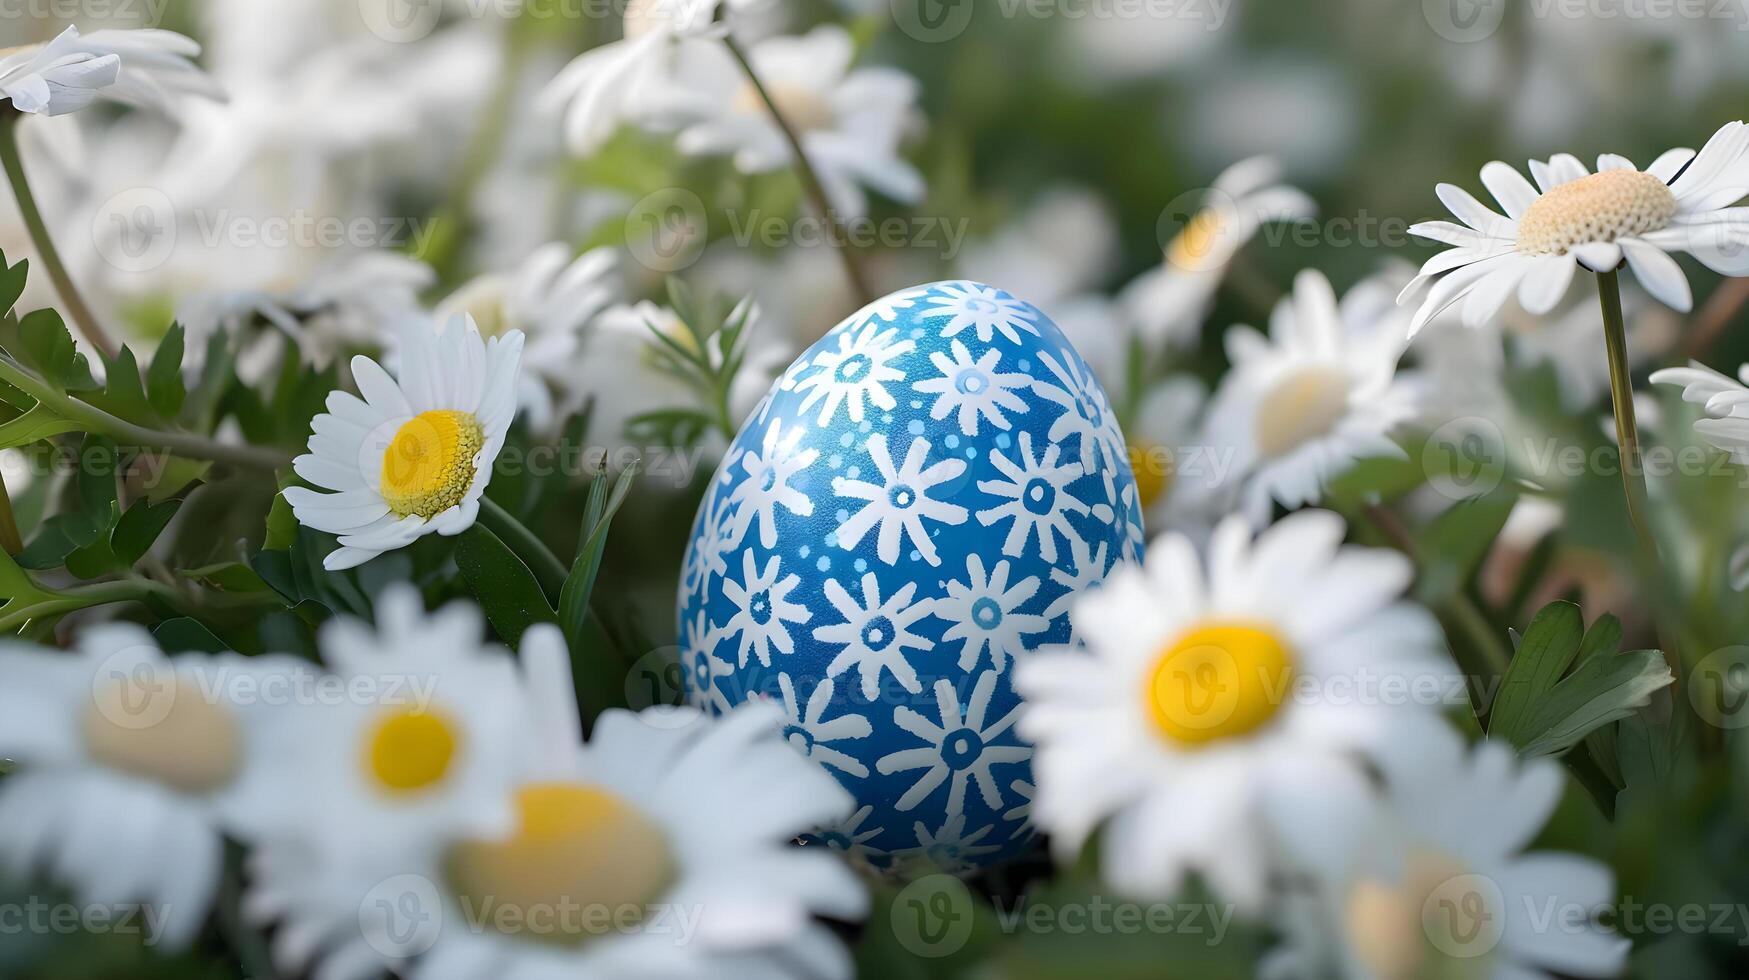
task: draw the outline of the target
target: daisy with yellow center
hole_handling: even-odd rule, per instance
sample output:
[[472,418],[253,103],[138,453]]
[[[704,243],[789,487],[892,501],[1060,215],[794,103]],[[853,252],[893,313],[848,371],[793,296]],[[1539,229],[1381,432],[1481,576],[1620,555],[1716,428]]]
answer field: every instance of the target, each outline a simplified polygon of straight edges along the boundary
[[1181,346],[1196,343],[1207,311],[1235,255],[1265,224],[1309,219],[1316,211],[1315,203],[1303,192],[1281,181],[1280,163],[1269,157],[1254,157],[1239,162],[1223,171],[1206,191],[1196,195],[1185,194],[1169,203],[1165,217],[1178,224],[1173,236],[1163,242],[1164,262],[1127,285],[1120,299],[1127,315],[1152,345]]
[[[1498,980],[1555,975],[1590,978],[1621,976],[1630,944],[1593,919],[1616,898],[1608,867],[1582,855],[1522,851],[1539,834],[1561,797],[1566,781],[1560,766],[1545,758],[1519,764],[1509,744],[1486,741],[1472,749],[1448,726],[1437,723],[1402,737],[1375,758],[1381,782],[1347,767],[1308,765],[1270,794],[1268,824],[1284,849],[1296,855],[1294,882],[1280,908],[1285,944],[1271,955],[1264,975],[1337,977],[1343,980]],[[1550,928],[1550,911],[1559,916],[1560,928]]]
[[1381,278],[1363,281],[1338,302],[1328,280],[1309,269],[1296,278],[1294,292],[1277,306],[1266,336],[1244,325],[1231,328],[1225,341],[1231,365],[1210,403],[1203,441],[1212,462],[1222,464],[1221,489],[1261,526],[1275,502],[1291,509],[1318,501],[1330,481],[1362,458],[1403,455],[1389,434],[1417,412],[1417,389],[1412,379],[1398,375],[1406,315],[1398,310]]
[[341,546],[323,559],[327,569],[345,569],[406,545],[429,532],[455,536],[472,525],[516,407],[523,334],[518,329],[484,340],[470,317],[456,315],[438,332],[415,325],[404,332],[399,349],[400,378],[393,378],[369,357],[354,357],[351,367],[361,395],[336,390],[327,399],[327,412],[314,417],[308,453],[293,461],[299,477],[331,493],[294,486],[283,491],[300,524],[338,535]]
[[1414,235],[1453,246],[1429,260],[1399,298],[1406,303],[1432,282],[1410,326],[1411,335],[1438,314],[1461,303],[1462,322],[1473,328],[1491,321],[1514,293],[1525,310],[1535,316],[1550,312],[1564,296],[1577,268],[1609,273],[1625,262],[1651,296],[1682,312],[1692,308],[1692,294],[1684,273],[1668,253],[1686,251],[1707,267],[1726,276],[1749,276],[1749,225],[1743,209],[1732,206],[1749,194],[1749,127],[1736,121],[1721,127],[1700,151],[1673,149],[1658,157],[1643,171],[1623,156],[1600,155],[1595,174],[1570,154],[1529,163],[1534,185],[1512,166],[1495,160],[1481,169],[1481,180],[1505,213],[1496,212],[1454,184],[1439,184],[1436,193],[1460,223],[1433,220],[1410,227]]
[[[587,977],[744,975],[776,978],[850,978],[852,965],[842,944],[815,915],[854,920],[867,912],[862,885],[831,851],[794,849],[794,836],[850,814],[850,797],[830,776],[794,752],[780,737],[781,712],[773,705],[755,702],[714,720],[690,709],[608,710],[596,720],[590,742],[583,744],[568,651],[556,628],[540,624],[523,635],[516,704],[494,710],[517,725],[512,753],[494,753],[495,784],[475,791],[502,803],[503,820],[466,827],[453,822],[430,792],[405,798],[399,839],[341,848],[326,841],[358,835],[336,824],[301,831],[305,847],[280,847],[263,869],[252,906],[288,908],[282,965],[301,970],[315,953],[318,975],[364,975],[387,965],[412,979],[457,976]],[[404,776],[433,766],[432,742],[410,728],[395,735],[407,739]],[[379,907],[400,917],[383,923]]]
[[[1069,614],[1086,648],[1045,649],[1017,664],[1016,684],[1029,702],[1019,730],[1036,744],[1034,818],[1065,860],[1076,854],[1095,827],[1106,826],[1100,849],[1104,877],[1112,886],[1139,898],[1174,895],[1189,871],[1198,872],[1227,899],[1253,910],[1263,902],[1274,859],[1264,833],[1261,805],[1275,782],[1298,766],[1324,759],[1355,766],[1357,755],[1438,711],[1438,698],[1462,685],[1436,683],[1449,672],[1436,624],[1425,611],[1399,600],[1413,573],[1409,561],[1396,553],[1342,546],[1344,523],[1329,512],[1301,511],[1253,537],[1243,517],[1220,522],[1202,556],[1187,537],[1172,533],[1154,540],[1142,565],[1119,566],[1101,587],[1076,601]],[[1377,684],[1422,693],[1400,698],[1369,696],[1364,691]]]
[[264,699],[234,697],[238,692],[262,690],[301,671],[291,658],[188,655],[167,658],[144,628],[114,622],[85,628],[76,652],[43,650],[20,643],[0,644],[0,756],[19,765],[0,785],[0,868],[17,877],[40,873],[92,904],[147,904],[155,940],[173,948],[190,941],[203,925],[223,867],[223,831],[267,789],[248,762],[272,716]]

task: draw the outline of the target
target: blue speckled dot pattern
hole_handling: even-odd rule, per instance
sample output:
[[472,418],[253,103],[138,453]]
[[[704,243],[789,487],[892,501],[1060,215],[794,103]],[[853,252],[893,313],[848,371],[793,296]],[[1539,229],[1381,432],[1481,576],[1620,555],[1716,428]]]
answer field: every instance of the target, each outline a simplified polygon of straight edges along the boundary
[[725,455],[695,519],[680,590],[679,615],[689,701],[716,713],[755,696],[773,699],[787,712],[787,740],[838,778],[858,800],[854,816],[816,836],[881,866],[914,859],[951,871],[968,871],[1018,852],[1030,836],[1031,750],[1013,730],[1020,701],[1011,684],[1014,660],[1043,645],[1070,642],[1069,600],[1102,580],[1116,561],[1136,558],[1143,535],[1135,485],[1107,397],[1080,356],[1043,312],[999,289],[960,280],[890,294],[844,321],[803,354],[777,381]]

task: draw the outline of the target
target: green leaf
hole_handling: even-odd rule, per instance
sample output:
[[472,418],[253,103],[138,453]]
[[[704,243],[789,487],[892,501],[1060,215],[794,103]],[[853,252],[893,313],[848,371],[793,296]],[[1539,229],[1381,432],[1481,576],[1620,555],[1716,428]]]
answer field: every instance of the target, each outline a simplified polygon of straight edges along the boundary
[[1508,492],[1498,492],[1460,501],[1435,518],[1420,537],[1421,572],[1415,593],[1421,601],[1432,606],[1442,605],[1464,587],[1497,538],[1516,502],[1516,495]]
[[28,260],[22,260],[9,267],[4,267],[4,255],[0,255],[0,278],[0,317],[11,311],[25,288],[28,270]]
[[171,654],[190,652],[221,653],[229,651],[230,647],[198,621],[188,617],[176,617],[165,621],[154,629],[153,634],[162,649]]
[[282,493],[276,493],[270,506],[266,522],[266,535],[264,548],[268,550],[280,550],[289,549],[296,536],[298,524],[291,506]]
[[173,498],[156,504],[146,501],[137,501],[123,513],[110,536],[110,547],[117,562],[123,567],[130,567],[143,557],[181,506],[182,500]]
[[173,323],[158,347],[147,371],[146,381],[147,399],[152,409],[165,418],[174,418],[180,411],[187,394],[182,375],[182,363],[184,356],[184,328],[178,323]]
[[[1581,643],[1577,661],[1581,665],[1594,656],[1615,656],[1619,650],[1623,633],[1619,618],[1607,613],[1598,618],[1587,631]],[[1616,786],[1623,785],[1617,742],[1617,726],[1604,725],[1585,736],[1585,744],[1592,758],[1608,779]]]
[[163,423],[147,398],[136,357],[128,347],[123,346],[113,358],[107,358],[105,384],[101,389],[84,394],[83,400],[116,416],[133,422],[155,426]]
[[1557,601],[1545,606],[1533,619],[1509,664],[1490,712],[1488,732],[1491,736],[1504,738],[1522,747],[1531,734],[1532,717],[1545,694],[1553,688],[1577,655],[1583,635],[1583,622],[1579,607],[1569,602]]
[[38,404],[19,416],[0,425],[0,449],[22,447],[55,435],[76,431],[81,428],[79,424],[66,419],[47,407]]
[[82,510],[95,526],[107,530],[113,526],[117,502],[117,472],[120,452],[112,441],[103,436],[87,435],[80,449],[77,482],[79,498]]
[[1585,660],[1570,676],[1558,683],[1537,708],[1520,744],[1522,756],[1554,755],[1565,751],[1595,729],[1633,715],[1635,710],[1650,703],[1651,694],[1673,683],[1673,676],[1661,652],[1654,650],[1640,650],[1608,656],[1596,656]]
[[549,606],[533,573],[500,539],[484,526],[476,524],[457,537],[455,560],[469,588],[500,638],[514,649],[519,644],[522,633],[534,623],[556,621],[553,611]]
[[607,537],[613,518],[629,493],[636,476],[638,466],[635,461],[621,472],[609,494],[604,473],[598,475],[592,483],[583,525],[584,531],[576,559],[561,591],[559,602],[558,621],[569,643],[575,647],[581,640],[585,621],[589,613],[589,602],[598,573]]
[[84,356],[78,352],[71,335],[58,312],[46,308],[26,314],[19,322],[19,356],[47,380],[66,391],[90,391],[97,387]]
[[27,545],[16,557],[17,564],[25,569],[43,570],[61,567],[72,553],[97,541],[105,530],[96,526],[83,513],[62,513],[47,518]]

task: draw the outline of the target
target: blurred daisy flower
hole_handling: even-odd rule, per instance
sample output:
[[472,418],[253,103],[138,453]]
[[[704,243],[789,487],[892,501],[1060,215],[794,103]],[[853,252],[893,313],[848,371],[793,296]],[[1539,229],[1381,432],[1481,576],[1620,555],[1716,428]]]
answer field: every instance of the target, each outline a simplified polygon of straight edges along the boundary
[[554,241],[532,252],[514,272],[481,274],[465,284],[436,306],[437,322],[446,322],[465,312],[485,337],[498,337],[517,329],[526,337],[524,358],[527,368],[519,383],[518,401],[531,426],[545,431],[555,420],[553,392],[573,385],[582,329],[608,306],[618,291],[613,276],[617,258],[611,248],[596,248],[574,258],[567,244]]
[[[855,50],[849,33],[836,26],[820,26],[805,36],[771,38],[752,45],[747,59],[789,126],[793,128],[810,165],[818,175],[831,207],[845,216],[862,216],[867,210],[864,186],[904,203],[920,201],[925,191],[922,175],[899,155],[899,144],[914,107],[919,87],[912,77],[890,67],[851,67]],[[679,115],[687,120],[676,139],[680,151],[693,154],[731,154],[736,168],[747,174],[769,173],[792,164],[791,149],[757,89],[727,51],[714,48],[677,65],[675,79],[683,95],[676,95]]]
[[1214,471],[1224,462],[1199,442],[1209,392],[1200,380],[1188,375],[1176,375],[1154,386],[1144,395],[1134,423],[1127,427],[1128,447],[1140,505],[1146,526],[1157,532],[1170,528],[1184,532],[1186,523],[1198,523],[1185,512],[1191,501],[1208,499],[1223,473]]
[[1694,422],[1695,431],[1705,441],[1730,455],[1733,462],[1749,465],[1749,363],[1740,367],[1737,380],[1694,361],[1686,367],[1663,369],[1652,373],[1649,380],[1653,383],[1680,386],[1684,402],[1702,405],[1707,417]]
[[1182,214],[1176,213],[1176,205],[1192,195],[1185,195],[1168,206],[1167,215],[1185,222],[1166,247],[1164,263],[1131,282],[1121,293],[1121,302],[1152,346],[1194,344],[1200,324],[1234,256],[1266,223],[1309,219],[1316,213],[1316,205],[1304,192],[1280,182],[1280,166],[1274,159],[1259,156],[1238,162],[1221,173],[1207,191],[1189,200]]
[[117,906],[139,902],[153,907],[147,924],[161,922],[160,942],[176,948],[194,939],[218,888],[224,853],[221,832],[242,809],[268,789],[246,763],[263,721],[271,719],[261,699],[232,698],[234,691],[260,690],[270,677],[299,670],[289,658],[195,655],[166,657],[147,630],[134,624],[108,623],[84,628],[75,652],[42,649],[12,642],[0,646],[0,756],[16,760],[19,768],[0,783],[0,869],[20,878],[44,871],[91,904]]
[[518,330],[485,340],[469,317],[454,317],[440,331],[407,330],[399,345],[400,377],[398,381],[369,357],[354,357],[350,366],[362,396],[336,390],[327,397],[327,412],[314,417],[308,452],[293,461],[295,473],[326,492],[290,486],[283,493],[300,524],[339,536],[341,547],[327,555],[323,565],[330,570],[350,568],[434,532],[448,536],[461,533],[474,523],[492,468],[514,415],[523,336]]
[[1650,295],[1681,312],[1692,308],[1692,296],[1685,274],[1667,252],[1687,252],[1709,268],[1725,276],[1749,275],[1749,221],[1733,204],[1749,193],[1749,127],[1734,121],[1721,128],[1697,154],[1688,148],[1666,151],[1643,172],[1624,157],[1606,153],[1597,159],[1598,173],[1590,173],[1574,156],[1563,154],[1529,164],[1535,186],[1513,167],[1496,160],[1482,168],[1481,180],[1507,214],[1502,216],[1456,185],[1439,184],[1436,193],[1462,224],[1445,221],[1420,222],[1409,229],[1416,235],[1454,247],[1431,258],[1398,299],[1407,302],[1433,281],[1410,326],[1411,336],[1440,312],[1460,302],[1463,324],[1474,327],[1491,320],[1514,293],[1526,312],[1537,316],[1551,311],[1564,295],[1578,266],[1597,272],[1614,271],[1624,260]]
[[1266,521],[1273,500],[1290,509],[1317,501],[1331,480],[1363,457],[1404,455],[1388,433],[1416,415],[1416,387],[1396,371],[1404,343],[1403,318],[1386,288],[1375,279],[1358,284],[1339,304],[1326,277],[1308,269],[1296,276],[1294,293],[1276,306],[1267,337],[1247,326],[1235,326],[1227,332],[1226,347],[1232,364],[1215,393],[1207,417],[1205,444],[1228,460],[1229,477],[1242,481],[1241,505],[1258,525]]
[[100,30],[84,36],[71,25],[51,41],[0,51],[0,93],[18,112],[55,116],[82,110],[99,96],[168,112],[180,96],[189,94],[212,98],[223,97],[217,85],[190,60],[201,52],[199,44],[184,35],[162,29]]
[[1263,977],[1335,976],[1355,980],[1457,976],[1506,980],[1553,975],[1592,978],[1620,976],[1630,945],[1594,920],[1616,898],[1613,877],[1606,865],[1581,855],[1524,851],[1553,813],[1567,781],[1561,766],[1545,758],[1520,763],[1509,744],[1487,741],[1470,750],[1455,730],[1433,725],[1380,756],[1383,794],[1350,767],[1309,766],[1290,779],[1294,787],[1271,798],[1271,823],[1303,865],[1316,892],[1291,899],[1284,909],[1287,943],[1261,966]]
[[1438,710],[1432,705],[1352,694],[1368,682],[1423,691],[1448,672],[1437,625],[1427,611],[1399,600],[1414,574],[1408,559],[1394,552],[1341,546],[1344,522],[1329,512],[1303,510],[1253,537],[1244,519],[1230,516],[1217,527],[1203,555],[1185,535],[1165,534],[1150,545],[1144,565],[1119,565],[1102,587],[1076,600],[1069,615],[1086,648],[1042,650],[1017,664],[1016,685],[1029,702],[1019,732],[1037,745],[1034,817],[1062,856],[1073,856],[1096,826],[1106,825],[1100,848],[1104,878],[1115,887],[1139,897],[1172,896],[1190,871],[1198,872],[1225,898],[1255,910],[1264,900],[1271,861],[1261,825],[1263,796],[1272,784],[1317,759],[1344,760]]
[[273,787],[297,786],[296,794],[277,793],[242,820],[245,835],[258,845],[252,857],[254,883],[246,908],[252,919],[280,922],[274,956],[287,972],[300,973],[318,953],[332,960],[324,969],[337,973],[340,962],[372,953],[360,944],[358,908],[374,883],[420,861],[454,835],[506,833],[514,821],[510,795],[526,745],[524,693],[513,661],[502,648],[481,642],[484,625],[476,608],[458,602],[428,614],[414,588],[398,584],[381,594],[375,604],[376,627],[346,618],[331,620],[318,635],[322,658],[331,672],[319,689],[343,694],[292,703],[278,715],[253,747],[253,766],[269,774]]

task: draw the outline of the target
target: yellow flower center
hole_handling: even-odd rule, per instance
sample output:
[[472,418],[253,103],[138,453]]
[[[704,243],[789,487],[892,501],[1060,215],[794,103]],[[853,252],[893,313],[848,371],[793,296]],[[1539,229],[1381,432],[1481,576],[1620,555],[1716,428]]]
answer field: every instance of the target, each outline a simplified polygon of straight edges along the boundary
[[1140,506],[1145,510],[1158,500],[1165,498],[1170,489],[1175,473],[1175,461],[1169,450],[1152,443],[1140,443],[1130,445],[1132,470],[1137,488]]
[[1161,650],[1152,671],[1146,695],[1147,713],[1161,736],[1182,747],[1199,747],[1221,739],[1242,737],[1256,731],[1272,719],[1286,699],[1294,672],[1293,657],[1285,641],[1267,627],[1239,622],[1207,622],[1188,632]]
[[1488,957],[1504,930],[1503,909],[1497,907],[1498,892],[1455,860],[1443,854],[1419,851],[1407,860],[1400,883],[1367,877],[1351,886],[1343,906],[1343,930],[1354,955],[1382,980],[1478,980],[1493,975]]
[[449,772],[460,742],[459,734],[445,717],[437,712],[410,708],[390,711],[377,722],[368,740],[366,764],[367,772],[381,788],[392,794],[408,794],[429,788],[441,782]]
[[1530,204],[1518,221],[1517,252],[1529,255],[1566,254],[1571,248],[1589,242],[1614,242],[1618,237],[1639,235],[1666,227],[1676,213],[1677,203],[1667,184],[1655,176],[1640,171],[1614,170],[1593,174],[1555,187]]
[[575,945],[599,934],[635,925],[648,905],[662,895],[675,879],[674,859],[662,831],[649,818],[615,794],[595,786],[570,783],[545,783],[526,786],[517,793],[518,828],[507,839],[465,841],[451,848],[446,866],[450,885],[472,919],[498,931],[544,941]]
[[[799,133],[827,128],[831,125],[835,117],[831,106],[813,89],[791,83],[775,82],[766,84],[766,90],[785,122]],[[770,110],[750,81],[742,86],[735,99],[735,108],[744,113],[753,114],[765,114]]]
[[1206,269],[1218,243],[1223,225],[1222,216],[1213,209],[1205,208],[1197,212],[1169,244],[1166,257],[1168,264],[1179,269],[1194,270]]
[[1287,454],[1307,442],[1329,433],[1347,412],[1351,383],[1349,376],[1339,368],[1313,367],[1299,370],[1278,381],[1260,402],[1254,423],[1256,443],[1261,457],[1272,458]]
[[170,676],[166,669],[161,676],[124,678],[95,691],[93,701],[81,718],[82,737],[90,755],[101,764],[190,793],[204,793],[226,785],[236,776],[241,764],[240,728],[232,712],[204,695],[197,684]]
[[386,450],[381,469],[380,492],[394,513],[402,517],[413,515],[430,518],[462,502],[473,481],[476,469],[474,459],[483,445],[484,431],[471,413],[449,410],[425,411],[402,425]]

